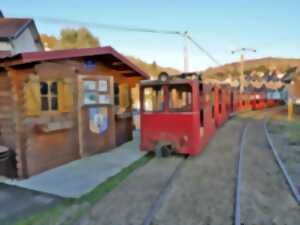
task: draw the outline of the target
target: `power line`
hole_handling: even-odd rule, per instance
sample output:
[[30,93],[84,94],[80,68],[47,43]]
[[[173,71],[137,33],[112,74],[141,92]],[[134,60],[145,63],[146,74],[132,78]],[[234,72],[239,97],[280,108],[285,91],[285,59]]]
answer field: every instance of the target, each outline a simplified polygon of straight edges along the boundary
[[189,35],[187,35],[186,38],[187,38],[201,51],[215,63],[216,65],[221,66],[221,63],[217,60],[205,49],[199,44]]
[[60,24],[70,24],[74,25],[74,24],[82,26],[98,28],[99,29],[106,29],[117,30],[134,32],[138,32],[155,33],[165,34],[182,35],[182,32],[173,30],[168,30],[152,29],[137,27],[133,27],[114,25],[100,23],[86,22],[84,22],[75,20],[63,19],[52,18],[42,17],[33,17],[33,18],[42,22]]
[[120,31],[137,32],[151,33],[162,34],[177,35],[182,37],[185,38],[190,41],[201,51],[217,65],[220,66],[221,64],[210,53],[203,47],[198,43],[189,35],[188,35],[186,31],[184,32],[173,30],[150,29],[148,28],[136,27],[124,26],[107,24],[101,23],[85,22],[76,20],[64,19],[55,18],[41,17],[32,17],[36,20],[47,23],[67,25],[66,24],[76,25],[95,28],[98,29],[107,29]]

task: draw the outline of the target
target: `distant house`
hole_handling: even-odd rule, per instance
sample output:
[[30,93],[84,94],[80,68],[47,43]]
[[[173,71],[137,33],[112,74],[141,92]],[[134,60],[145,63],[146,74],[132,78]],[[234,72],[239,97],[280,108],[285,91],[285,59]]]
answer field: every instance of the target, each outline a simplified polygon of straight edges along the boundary
[[44,49],[38,32],[34,22],[32,19],[27,19],[5,18],[0,11],[0,58],[4,58],[11,55],[15,55],[19,53],[28,52],[43,51]]

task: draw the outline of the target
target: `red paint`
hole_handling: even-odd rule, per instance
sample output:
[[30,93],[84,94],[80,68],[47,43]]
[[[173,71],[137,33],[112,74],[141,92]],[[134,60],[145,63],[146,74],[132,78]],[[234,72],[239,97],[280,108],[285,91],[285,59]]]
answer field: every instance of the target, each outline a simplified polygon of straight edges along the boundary
[[[141,143],[140,147],[142,151],[153,151],[158,146],[165,144],[174,146],[177,153],[195,155],[201,153],[203,149],[213,137],[217,129],[227,121],[231,113],[236,112],[240,112],[250,110],[256,110],[265,108],[269,106],[275,106],[278,102],[271,100],[266,100],[265,94],[261,93],[240,93],[239,91],[225,87],[200,84],[198,80],[181,80],[173,80],[165,82],[155,81],[148,81],[141,84],[140,101],[141,99]],[[187,112],[171,112],[168,103],[170,99],[169,86],[174,84],[179,85],[190,85],[192,88],[192,108]],[[165,94],[164,99],[164,109],[159,112],[145,112],[143,108],[144,102],[144,88],[158,86],[162,86]]]

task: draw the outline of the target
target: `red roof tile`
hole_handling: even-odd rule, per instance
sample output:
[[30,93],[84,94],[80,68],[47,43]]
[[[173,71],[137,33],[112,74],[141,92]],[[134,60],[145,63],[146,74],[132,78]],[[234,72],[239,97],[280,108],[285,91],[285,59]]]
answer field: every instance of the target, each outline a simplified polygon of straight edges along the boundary
[[18,36],[32,21],[32,19],[24,19],[6,18],[0,18],[0,38],[14,38]]

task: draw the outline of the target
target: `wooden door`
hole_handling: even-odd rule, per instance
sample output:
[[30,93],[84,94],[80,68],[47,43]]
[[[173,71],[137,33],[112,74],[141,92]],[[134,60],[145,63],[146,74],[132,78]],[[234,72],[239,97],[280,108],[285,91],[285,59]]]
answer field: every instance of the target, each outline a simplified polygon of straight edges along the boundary
[[78,105],[77,109],[78,123],[79,149],[81,157],[109,150],[115,146],[115,123],[113,107],[114,106],[113,85],[113,78],[109,76],[91,75],[80,75],[78,78]]

